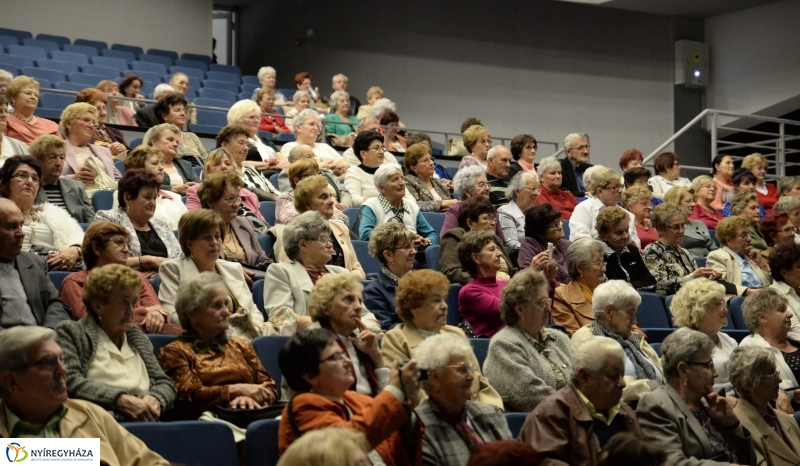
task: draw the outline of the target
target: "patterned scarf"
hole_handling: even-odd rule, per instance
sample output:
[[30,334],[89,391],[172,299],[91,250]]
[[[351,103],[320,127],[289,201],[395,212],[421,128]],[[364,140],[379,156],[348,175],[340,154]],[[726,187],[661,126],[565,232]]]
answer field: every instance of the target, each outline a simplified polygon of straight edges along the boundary
[[446,411],[436,402],[434,398],[430,397],[429,400],[433,413],[438,417],[454,428],[459,437],[465,442],[470,452],[476,447],[484,444],[485,442],[482,438],[467,422],[466,405],[462,408],[460,412],[453,414]]
[[632,362],[636,372],[636,380],[648,380],[651,390],[662,385],[656,381],[660,378],[657,374],[657,368],[647,360],[646,356],[639,350],[638,345],[642,337],[638,334],[632,333],[629,338],[624,339],[610,331],[608,328],[598,321],[596,321],[590,324],[593,334],[609,337],[613,339],[621,345],[628,359]]
[[224,354],[228,340],[227,336],[224,332],[219,336],[208,339],[202,339],[195,332],[186,330],[187,331],[177,337],[177,341],[185,342],[190,345],[195,352],[199,354],[204,354],[210,351],[220,354]]

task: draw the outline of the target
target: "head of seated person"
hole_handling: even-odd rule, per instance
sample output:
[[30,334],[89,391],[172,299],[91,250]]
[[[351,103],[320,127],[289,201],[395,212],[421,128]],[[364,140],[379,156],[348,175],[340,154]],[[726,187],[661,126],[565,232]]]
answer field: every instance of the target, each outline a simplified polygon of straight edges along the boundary
[[598,170],[605,167],[601,165],[594,165],[591,167],[587,168],[584,172],[582,176],[582,180],[588,191],[591,189],[592,179],[592,175]]
[[446,299],[448,295],[449,282],[445,276],[440,272],[427,269],[408,273],[399,280],[396,291],[396,309],[399,316],[406,325],[426,332],[437,333],[446,325],[447,307]]
[[681,207],[686,211],[687,218],[693,214],[696,205],[695,194],[687,188],[680,186],[674,186],[667,191],[664,196],[664,202],[672,203]]
[[240,171],[236,161],[225,149],[217,149],[217,150],[211,151],[206,159],[203,169],[204,177],[212,174],[230,171],[237,173]]
[[274,108],[275,102],[275,92],[273,88],[262,87],[257,95],[256,102],[259,106],[261,112],[271,114],[277,112]]
[[229,297],[223,279],[217,274],[209,272],[203,272],[184,281],[179,287],[175,307],[181,327],[191,336],[202,340],[211,341],[224,338],[229,326],[228,318],[232,315],[228,305]]
[[0,96],[5,97],[6,92],[9,82],[15,77],[11,73],[5,70],[0,69]]
[[248,141],[250,133],[250,129],[245,126],[238,124],[229,124],[221,129],[215,138],[218,147],[228,153],[239,169],[240,173],[244,168],[243,163],[245,162],[249,150]]
[[756,194],[753,192],[739,192],[734,197],[732,201],[730,201],[730,210],[732,216],[738,216],[748,220],[750,226],[757,226],[760,220],[760,206],[758,202]]
[[778,184],[778,190],[779,198],[785,196],[792,196],[790,197],[800,198],[800,177],[788,176],[781,179]]
[[675,325],[679,327],[687,327],[701,332],[713,341],[718,341],[721,329],[727,325],[727,317],[728,311],[725,301],[725,287],[717,282],[704,278],[695,278],[682,286],[675,295],[671,304],[671,310]]
[[[760,335],[770,346],[783,349],[790,348],[796,348],[800,345],[800,341],[796,341],[798,335],[793,332],[791,327],[793,314],[792,310],[788,308],[786,295],[771,287],[767,287],[745,298],[742,308],[745,323],[752,336]],[[793,333],[790,339],[789,332]]]
[[458,225],[466,231],[477,230],[482,230],[494,232],[496,224],[495,215],[495,209],[488,197],[480,196],[471,197],[461,203],[461,208],[458,215]]
[[[399,126],[400,119],[394,109],[388,108],[381,113],[376,115],[379,119],[380,124],[382,127],[386,126],[391,127],[386,129],[388,132],[388,136],[390,143],[398,141],[398,131],[397,127]],[[373,115],[376,108],[379,108],[380,102],[373,109]],[[394,106],[393,102],[391,106]]]
[[745,168],[738,168],[733,175],[733,183],[736,193],[755,193],[755,189],[757,181],[756,176],[749,170]]
[[721,246],[726,247],[734,252],[742,258],[746,258],[751,244],[751,238],[750,233],[751,221],[744,217],[740,216],[734,216],[723,219],[718,223],[716,233]]
[[122,96],[126,97],[135,98],[141,98],[141,88],[144,82],[144,79],[134,74],[127,74],[122,80],[119,85],[119,90]]
[[[13,78],[5,89],[5,97],[14,109],[13,114],[18,115],[21,120],[31,123],[34,117],[34,112],[38,105],[40,93],[40,85],[37,80],[31,77],[23,75],[20,75]],[[26,143],[31,141],[22,141]]]
[[371,233],[368,246],[369,254],[377,260],[395,276],[401,278],[413,269],[416,249],[413,244],[414,236],[404,225],[396,222],[389,222],[377,226]]
[[144,227],[152,218],[155,212],[157,195],[160,184],[157,178],[143,169],[133,169],[125,173],[118,183],[118,195],[119,209],[123,211],[130,219],[134,227]]
[[780,198],[773,207],[773,211],[782,212],[786,213],[796,228],[800,228],[800,197],[794,197],[790,195],[787,195]]
[[293,118],[293,129],[298,144],[304,144],[313,148],[318,137],[321,131],[321,123],[318,113],[312,109],[299,110],[301,111]]
[[289,447],[281,456],[276,466],[291,466],[295,465],[314,466],[346,466],[371,464],[366,454],[372,449],[364,433],[348,427],[328,427],[306,433]]
[[488,150],[486,158],[487,164],[486,173],[494,178],[505,181],[509,172],[512,158],[509,149],[502,145],[497,145]]
[[540,186],[538,178],[532,173],[521,171],[514,175],[508,183],[505,193],[506,200],[510,202],[513,201],[522,213],[528,212],[534,205],[540,193]]
[[[620,404],[624,388],[626,384],[624,380],[625,370],[625,352],[618,342],[611,338],[600,336],[583,343],[576,348],[573,357],[571,383],[587,399],[591,402],[596,412],[604,413]],[[547,403],[549,399],[545,399],[542,403]]]
[[685,209],[676,204],[664,202],[655,207],[651,214],[651,220],[653,227],[659,232],[659,242],[671,247],[679,247],[684,237],[688,216]]
[[373,184],[379,190],[381,194],[393,207],[397,208],[401,207],[406,191],[405,180],[403,176],[402,169],[399,164],[384,164],[378,168],[373,176]]
[[643,155],[641,151],[637,149],[632,148],[624,152],[619,161],[619,165],[623,173],[627,172],[634,168],[642,168],[643,159]]
[[190,87],[190,82],[189,78],[186,74],[178,72],[173,74],[170,79],[169,84],[174,90],[176,94],[180,96],[185,97],[186,93]]
[[94,105],[87,103],[75,103],[66,107],[62,112],[59,127],[70,145],[75,147],[82,148],[87,147],[94,137],[94,129],[98,122],[98,112]]
[[464,144],[465,148],[470,154],[481,162],[485,162],[488,152],[491,147],[491,134],[487,129],[480,125],[472,125],[463,132]]
[[503,289],[501,296],[500,314],[503,321],[508,327],[515,327],[521,330],[537,341],[541,341],[541,331],[548,324],[550,304],[549,291],[550,287],[542,273],[528,269],[519,272],[512,277]]
[[34,206],[37,202],[37,195],[41,186],[42,170],[42,165],[38,158],[27,155],[15,155],[6,160],[0,171],[0,196],[12,200],[27,217],[31,214]]
[[641,295],[627,283],[621,280],[610,280],[598,286],[593,292],[592,310],[597,323],[602,328],[604,335],[626,340],[631,336],[633,327],[636,322],[636,313],[641,301]]
[[[299,332],[292,336],[281,349],[278,355],[278,362],[283,376],[292,390],[297,393],[313,392],[323,396],[331,396],[340,399],[356,380],[349,368],[353,365],[346,352],[342,351],[336,341],[338,337],[328,330],[311,328]],[[334,372],[335,367],[340,370]]]
[[269,66],[265,66],[259,68],[257,75],[259,82],[263,88],[270,89],[274,89],[276,84],[276,71],[274,67]]
[[[734,349],[727,364],[730,380],[740,397],[754,407],[761,413],[768,413],[773,410],[770,404],[776,400],[779,394],[780,384],[782,380],[778,371],[775,356],[769,349],[757,346],[745,345]],[[768,432],[760,432],[760,433],[768,436]]]
[[154,109],[155,113],[163,119],[165,123],[174,125],[178,128],[184,128],[186,124],[186,109],[188,102],[185,97],[177,93],[171,93],[163,96],[155,105]]
[[[613,206],[619,204],[622,198],[623,187],[621,178],[616,172],[609,168],[605,167],[601,167],[591,172],[590,180],[589,193],[598,199],[606,206]],[[596,167],[591,167],[586,171],[590,170]]]
[[761,220],[759,228],[768,246],[773,247],[778,244],[788,240],[793,240],[798,230],[794,227],[787,214],[780,212],[773,211],[764,216]]
[[[299,90],[294,93],[292,99],[294,107],[290,112],[294,111],[298,114],[307,109],[311,109],[311,95],[306,91]],[[292,121],[292,127],[294,127],[294,121]]]
[[353,143],[353,151],[361,162],[361,166],[369,168],[374,170],[383,164],[385,149],[383,143],[383,136],[377,131],[365,131],[358,133]]
[[44,135],[35,139],[31,144],[29,148],[30,155],[38,159],[42,167],[42,171],[41,186],[46,186],[57,185],[63,170],[63,166],[66,159],[66,145],[65,141],[58,137],[53,135]]
[[570,278],[592,292],[602,283],[606,280],[605,272],[606,266],[603,255],[605,248],[605,244],[599,241],[585,238],[571,244],[567,250],[566,261],[567,268]]
[[407,137],[406,143],[409,148],[415,144],[422,144],[428,147],[429,151],[431,147],[431,140],[430,135],[424,132],[415,132]]
[[[531,167],[530,170],[533,171],[534,163],[538,146],[536,138],[529,134],[523,134],[515,136],[511,141],[510,148],[512,157],[518,164],[520,160],[527,166]],[[526,167],[523,171],[529,171]]]
[[261,119],[261,108],[253,100],[245,99],[234,103],[230,108],[227,114],[227,120],[229,125],[242,125],[248,129],[248,138],[253,138],[256,136]]
[[[622,207],[629,212],[634,214],[634,221],[641,226],[646,226],[646,221],[650,220],[653,208],[652,203],[652,193],[647,187],[641,186],[634,186],[629,188],[623,193],[622,200]],[[601,213],[606,210],[605,208]]]
[[307,91],[311,90],[312,86],[312,79],[311,75],[307,72],[303,71],[304,72],[297,73],[294,79],[295,85],[298,90]]
[[284,229],[283,243],[286,254],[293,261],[298,261],[306,270],[322,272],[326,270],[325,265],[330,261],[333,251],[331,240],[331,231],[327,221],[323,215],[316,211],[307,211],[296,216]]
[[454,194],[463,201],[471,197],[480,196],[488,198],[490,189],[484,169],[479,166],[470,166],[459,170],[456,175],[453,181],[454,189]]
[[217,212],[207,209],[198,209],[190,211],[182,216],[178,226],[179,234],[178,238],[183,255],[193,261],[199,272],[214,271],[216,263],[220,256],[220,249],[224,235],[228,230],[228,225]]
[[87,312],[87,318],[94,320],[100,328],[119,349],[122,344],[126,333],[133,329],[133,308],[138,299],[141,292],[142,284],[140,276],[133,269],[118,263],[109,264],[94,268],[89,272],[83,289],[82,300]]
[[498,271],[500,271],[504,254],[501,246],[501,242],[495,233],[491,230],[476,228],[475,230],[469,231],[463,236],[458,246],[457,252],[460,264],[471,277],[496,277]]
[[656,175],[660,176],[669,181],[675,181],[680,175],[680,159],[677,154],[670,152],[664,152],[656,156],[654,160],[654,170]]
[[344,121],[349,121],[350,117],[349,113],[350,109],[350,95],[343,88],[332,93],[329,99],[330,112],[340,116]]
[[146,133],[143,139],[143,144],[155,147],[163,153],[165,158],[164,163],[170,166],[177,155],[177,153],[181,140],[181,131],[179,127],[169,123],[163,123],[150,128]]
[[[243,188],[244,184],[240,176],[234,172],[229,170],[219,173],[215,173],[206,177],[197,192],[201,205],[205,209],[209,209],[219,214],[225,224],[229,225],[232,220],[238,216],[240,201],[240,190]],[[228,227],[224,230],[228,235]]]
[[87,88],[79,92],[76,98],[76,102],[88,103],[96,108],[98,113],[97,118],[97,122],[100,127],[104,127],[107,122],[108,113],[107,112],[107,105],[108,99],[105,92],[95,88]]
[[544,247],[548,243],[552,243],[555,245],[565,237],[560,212],[549,204],[539,204],[530,208],[525,215],[525,236],[539,243]]
[[[363,299],[362,295],[363,287],[358,279],[350,274],[327,274],[319,279],[311,291],[309,303],[309,314],[313,322],[319,322],[320,326],[331,330],[336,334],[346,338],[352,336],[354,331],[361,331],[360,318]],[[383,366],[381,357],[381,367]]]
[[800,289],[800,244],[792,240],[788,240],[777,244],[772,251],[769,257],[769,267],[773,278],[775,282],[787,284],[793,290]]
[[129,253],[130,235],[126,228],[116,223],[103,221],[99,221],[91,224],[85,233],[82,247],[83,257],[87,270],[91,270],[95,268],[111,264],[127,265],[126,264]]
[[648,181],[652,175],[648,169],[641,167],[634,167],[624,172],[623,177],[626,190],[634,186],[640,186],[649,190]]
[[539,176],[543,187],[554,193],[559,192],[563,179],[562,169],[560,163],[556,157],[551,156],[541,160],[537,168],[537,173]]
[[123,163],[126,172],[131,170],[138,169],[144,170],[148,174],[154,176],[160,187],[164,177],[164,162],[165,158],[164,154],[158,147],[152,146],[148,146],[143,144],[131,150]]
[[420,384],[429,396],[429,401],[437,411],[441,411],[449,415],[457,415],[463,412],[466,405],[473,398],[472,387],[472,382],[479,374],[479,368],[473,365],[474,354],[468,340],[455,334],[438,334],[425,339],[415,350],[414,355],[421,367],[427,368],[429,378]]
[[290,181],[290,185],[293,191],[297,187],[298,183],[303,180],[312,176],[321,175],[319,164],[314,157],[310,147],[303,145],[298,145],[291,150],[292,154],[296,151],[303,153],[307,151],[311,153],[311,157],[307,157],[303,156],[292,162],[288,170],[288,176]]

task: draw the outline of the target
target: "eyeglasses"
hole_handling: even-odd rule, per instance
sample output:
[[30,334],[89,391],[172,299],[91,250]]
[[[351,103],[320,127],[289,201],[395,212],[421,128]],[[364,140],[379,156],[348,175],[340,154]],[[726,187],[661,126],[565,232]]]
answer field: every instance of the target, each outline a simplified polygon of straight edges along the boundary
[[332,244],[332,240],[330,236],[321,236],[323,237],[309,238],[304,238],[307,240],[314,241],[324,245],[328,244]]
[[128,247],[130,246],[130,242],[126,239],[120,237],[114,238],[113,238],[108,241],[120,247]]
[[558,221],[554,222],[547,227],[547,229],[552,230],[563,230],[563,225],[561,221]]
[[744,240],[751,239],[749,232],[745,232],[738,235],[738,237],[739,239]]
[[531,191],[532,192],[540,192],[540,188],[537,184],[536,186],[524,186],[523,189],[526,189]]
[[531,145],[523,147],[526,150],[537,150],[538,148],[538,146],[537,145],[529,146]]
[[35,174],[31,174],[23,172],[20,172],[13,175],[12,174],[12,178],[14,178],[24,183],[25,182],[29,179],[34,183],[40,184],[40,180],[39,176]]
[[418,160],[417,164],[418,163],[428,163],[433,161],[433,159],[429,157],[426,157],[426,158]]
[[575,147],[574,147],[568,150],[576,150],[580,151],[585,150],[589,150],[590,146],[588,145],[583,145]]
[[346,356],[344,352],[343,351],[339,351],[326,358],[320,360],[320,363],[329,362],[339,362],[343,360]]
[[455,370],[459,375],[465,376],[469,374],[476,374],[478,371],[477,367],[473,365],[469,365],[464,362],[456,365],[446,365],[443,367]]
[[615,191],[623,191],[624,189],[624,185],[618,184],[617,185],[605,187],[604,189],[614,190]]
[[490,186],[488,183],[489,182],[480,182],[475,185],[477,189],[478,188],[486,188]]
[[774,373],[761,376],[765,378],[778,379],[782,378],[780,373],[781,372],[776,370]]
[[221,241],[223,236],[219,233],[207,233],[203,235],[201,235],[198,239],[201,241],[209,243],[213,241]]
[[369,147],[369,150],[377,151],[381,153],[385,152],[386,150],[386,149],[383,145],[379,146]]
[[237,196],[230,196],[223,199],[224,202],[232,206],[240,202],[240,198]]
[[797,233],[798,229],[794,227],[789,227],[791,228],[786,228],[778,231],[778,233],[789,234]]
[[481,140],[477,142],[480,144],[486,145],[490,145],[492,144],[492,140],[490,139],[486,139],[488,140]]
[[416,245],[412,244],[407,244],[409,245],[399,246],[394,248],[393,251],[402,250],[407,250],[409,251],[416,252],[417,249]]
[[536,305],[544,309],[546,309],[550,308],[551,304],[551,302],[550,298],[544,298],[544,299],[537,301],[532,302],[532,304]]
[[715,366],[713,361],[708,361],[710,362],[687,362],[687,364],[691,365],[695,365],[702,366],[710,370],[714,370]]
[[604,262],[593,262],[589,264],[594,267],[600,269],[608,267],[606,266],[608,265]]
[[686,230],[688,226],[688,224],[684,223],[680,224],[674,225],[667,225],[666,228],[667,228],[674,232],[677,232]]
[[44,357],[38,361],[25,364],[12,369],[13,370],[23,370],[32,367],[37,367],[44,371],[53,372],[57,367],[58,369],[59,364],[63,364],[63,359],[59,356],[52,355]]

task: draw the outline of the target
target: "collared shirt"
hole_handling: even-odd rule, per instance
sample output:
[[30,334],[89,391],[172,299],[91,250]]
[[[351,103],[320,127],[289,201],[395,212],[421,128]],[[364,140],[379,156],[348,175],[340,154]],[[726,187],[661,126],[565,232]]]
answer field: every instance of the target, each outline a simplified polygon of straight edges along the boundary
[[611,424],[616,416],[620,411],[620,405],[618,404],[608,409],[606,414],[596,411],[596,410],[592,402],[576,387],[576,391],[578,394],[581,400],[586,406],[592,418],[599,420],[607,425]]
[[378,200],[385,213],[391,213],[393,216],[391,221],[395,221],[400,223],[404,223],[403,217],[406,212],[405,205],[405,200],[402,200],[402,205],[399,209],[394,207],[388,200],[384,195],[378,196]]
[[741,269],[742,275],[742,285],[751,288],[759,288],[764,286],[760,279],[751,266],[748,261],[739,256],[738,254],[731,250],[730,253]]
[[565,375],[560,367],[549,358],[550,351],[547,347],[547,342],[551,340],[555,343],[555,337],[544,329],[540,329],[539,336],[541,341],[538,341],[531,336],[525,331],[521,331],[527,341],[533,345],[537,352],[544,356],[550,365],[556,378],[556,389],[562,389],[567,383]]
[[92,319],[98,337],[96,351],[89,365],[86,378],[96,383],[123,390],[130,394],[142,396],[149,394],[150,380],[143,358],[127,343],[127,336],[123,333],[123,340],[120,349],[115,345],[96,320]]
[[63,418],[67,414],[68,408],[62,405],[44,425],[38,424],[32,424],[19,418],[6,404],[5,409],[9,438],[60,438],[60,423]]
[[781,439],[785,441],[785,439],[782,432],[776,415],[774,409],[770,405],[766,405],[766,410],[764,411],[760,410],[757,406],[753,405],[755,409],[762,417],[767,424]]

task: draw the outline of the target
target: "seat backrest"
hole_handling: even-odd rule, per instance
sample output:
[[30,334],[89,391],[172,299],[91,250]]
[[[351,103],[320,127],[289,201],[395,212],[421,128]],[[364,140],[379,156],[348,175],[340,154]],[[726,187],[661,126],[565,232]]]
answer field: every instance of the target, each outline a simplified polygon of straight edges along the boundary
[[48,277],[60,294],[61,286],[65,278],[72,272],[62,271],[52,271],[48,273]]
[[264,287],[265,279],[259,279],[254,282],[252,288],[252,294],[254,303],[260,312],[264,315],[265,321],[268,319],[264,307]]
[[519,412],[510,412],[505,414],[505,416],[508,426],[513,438],[517,437],[529,413]]
[[133,46],[121,44],[113,44],[110,48],[113,50],[121,50],[130,52],[137,56],[137,57],[144,52],[142,48],[137,46]]
[[59,47],[66,44],[70,44],[71,42],[69,38],[64,36],[60,36],[48,34],[41,33],[36,36],[37,40],[43,41],[47,41],[56,43]]
[[253,75],[245,75],[241,77],[241,82],[243,83],[257,85],[255,86],[260,87],[260,82],[257,76]]
[[88,64],[88,58],[85,54],[72,52],[58,51],[49,52],[51,59],[61,62],[67,62],[76,66]]
[[425,249],[426,267],[432,270],[439,271],[439,259],[440,245],[430,245]]
[[[194,124],[190,123],[189,125],[190,131],[195,133],[199,135],[207,135],[216,136],[222,128],[224,126],[216,125],[212,125]],[[202,171],[202,167],[194,166],[195,172],[199,178]]]
[[49,52],[59,50],[60,47],[58,43],[52,41],[46,40],[32,39],[28,38],[22,40],[22,45],[32,47],[37,47],[45,50]]
[[221,128],[228,124],[227,119],[227,112],[211,110],[197,109],[196,113],[197,115],[197,120],[199,124],[219,126]]
[[[63,71],[56,69],[51,69],[31,67],[24,67],[22,70],[23,74],[32,77],[36,79],[45,79],[52,82],[62,81],[66,79],[66,75]],[[41,61],[47,61],[45,60],[38,60]]]
[[259,209],[262,215],[267,222],[271,225],[275,225],[276,213],[276,202],[270,201],[261,201],[259,205]]
[[130,63],[136,60],[136,56],[132,52],[120,50],[103,49],[99,51],[101,56],[106,57],[116,58],[124,60],[126,64]]
[[281,420],[275,419],[267,419],[254,422],[248,426],[246,436],[246,442],[248,466],[276,466],[279,458],[278,437],[278,431]]
[[716,230],[714,229],[708,229],[710,237],[714,242],[717,246],[719,246],[719,242],[717,239],[716,234]]
[[564,232],[565,238],[569,238],[570,235],[569,222],[568,220],[563,220],[562,223],[562,228]]
[[440,232],[444,224],[445,218],[445,213],[437,212],[421,212],[423,216],[437,233]]
[[470,343],[473,351],[480,366],[482,367],[484,363],[488,354],[489,344],[491,340],[488,338],[470,338]]
[[92,195],[91,202],[93,207],[96,212],[100,210],[108,210],[112,208],[113,204],[113,190],[98,190]]
[[[158,294],[160,289],[161,281],[161,277],[157,276],[150,280],[150,281],[153,288],[156,294]],[[176,237],[177,239],[177,234]]]
[[[95,87],[100,81],[105,80],[110,78],[105,75],[92,74],[86,73],[71,73],[69,76],[69,80],[70,82],[86,84],[88,88],[89,87]],[[91,65],[85,65],[88,66],[93,66]]]
[[278,184],[279,173],[275,173],[269,177],[269,181],[273,186],[277,188]]
[[109,49],[107,43],[102,41],[82,39],[76,39],[74,42],[75,45],[91,47],[98,51],[105,49]]
[[160,49],[148,49],[147,53],[151,55],[158,55],[168,57],[174,61],[175,60],[179,58],[177,52],[168,50]]
[[184,59],[174,59],[175,66],[179,66],[192,68],[196,68],[200,70],[205,72],[207,69],[207,63],[200,61],[192,60],[188,59]]
[[743,297],[735,297],[730,300],[728,304],[730,312],[729,315],[729,321],[732,321],[735,329],[740,330],[748,330],[743,316],[743,312],[742,305],[745,298]]
[[39,106],[43,108],[56,109],[62,110],[68,106],[75,102],[75,96],[70,94],[58,94],[50,92],[43,92],[40,97]]
[[0,54],[0,62],[4,65],[8,64],[12,66],[17,69],[21,69],[25,67],[30,67],[34,66],[35,60],[31,57],[9,54]]
[[33,34],[28,31],[19,30],[7,28],[0,28],[0,35],[7,35],[16,37],[20,41],[27,38],[33,38]]
[[238,66],[232,65],[227,65],[211,63],[209,66],[209,70],[214,71],[218,71],[232,73],[236,74],[241,76],[241,70]]
[[115,57],[107,56],[97,56],[90,58],[90,63],[94,65],[113,68],[119,70],[128,70],[128,62],[124,59]]
[[206,74],[206,78],[209,79],[230,82],[236,83],[238,85],[240,82],[240,77],[238,74],[219,71],[207,71]]
[[19,40],[17,37],[6,35],[0,35],[0,52],[2,52],[2,48],[6,48],[10,45],[19,45]]
[[639,292],[642,300],[637,311],[637,322],[641,328],[671,328],[666,314],[666,310],[661,299],[657,294],[644,292]]
[[[145,84],[156,85],[163,83],[162,74],[154,72],[143,70],[131,70],[126,74],[130,74],[138,76],[144,80]],[[160,66],[162,65],[154,64]]]
[[366,275],[379,273],[381,269],[381,264],[369,254],[368,247],[368,241],[353,240],[352,243],[355,253]]
[[282,376],[278,362],[278,353],[282,347],[290,337],[281,335],[271,335],[269,336],[263,336],[255,338],[251,342],[262,364],[277,385],[280,395],[280,389]]
[[145,71],[154,73],[158,74],[158,82],[161,82],[161,77],[167,73],[167,67],[160,63],[155,63],[144,61],[134,61],[130,63],[130,69],[138,71]]
[[662,356],[661,349],[661,347],[662,343],[653,343],[649,345],[653,348],[653,350],[659,355],[657,356]]
[[202,87],[207,88],[222,89],[230,92],[235,95],[238,91],[239,87],[239,83],[207,79],[202,82]]
[[26,56],[35,60],[40,60],[49,58],[45,49],[37,47],[31,47],[20,45],[11,45],[7,47],[9,54],[22,56]]
[[168,68],[173,65],[172,59],[168,57],[157,55],[153,55],[141,53],[136,55],[139,61],[143,61],[161,64]]
[[198,61],[202,62],[208,65],[212,63],[212,59],[210,56],[191,53],[181,53],[181,59],[189,60]]
[[459,310],[459,293],[463,285],[459,284],[452,284],[449,286],[448,295],[446,301],[448,308],[446,321],[448,325],[457,326],[462,320]]
[[158,356],[158,354],[161,348],[167,345],[175,340],[177,336],[175,335],[149,334],[148,333],[148,337],[153,348],[154,355]]
[[95,56],[99,54],[98,49],[91,46],[78,44],[78,40],[76,40],[76,43],[72,45],[65,45],[61,47],[64,52],[78,53],[82,54],[88,57]]
[[123,423],[122,426],[145,443],[148,448],[159,454],[172,464],[230,466],[238,466],[237,447],[230,427],[222,423],[201,421],[177,421],[173,422],[147,422]]
[[258,236],[258,242],[260,246],[265,253],[265,254],[270,255],[274,247],[275,241],[275,237],[270,234],[265,235]]
[[[45,69],[57,70],[60,71],[66,75],[67,74],[80,71],[79,67],[77,64],[69,62],[49,59],[50,60],[38,60],[36,63],[37,67]],[[51,79],[51,81],[56,82],[56,81]],[[65,76],[62,80],[67,78]]]
[[259,88],[259,85],[246,83],[242,83],[240,86],[240,91],[248,93],[250,95],[252,95],[255,90],[255,89]]
[[[121,77],[123,72],[127,72],[127,66],[121,69],[113,67],[94,65],[81,65],[81,71],[86,74],[102,75],[107,79],[113,80]],[[105,57],[97,57],[100,58],[107,58]]]
[[[79,92],[88,87],[79,83],[74,83],[67,81],[60,81],[53,84],[55,89],[72,91]],[[41,106],[41,101],[40,104]]]
[[236,96],[235,94],[228,90],[212,88],[204,87],[197,90],[200,97],[221,100],[227,102],[229,102],[227,106],[229,106],[235,102]]

